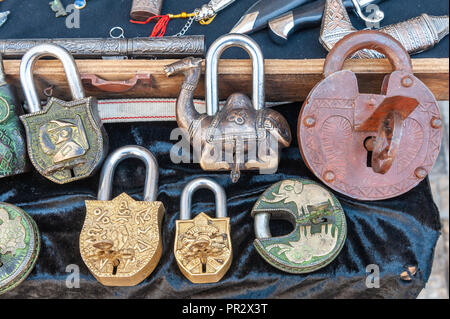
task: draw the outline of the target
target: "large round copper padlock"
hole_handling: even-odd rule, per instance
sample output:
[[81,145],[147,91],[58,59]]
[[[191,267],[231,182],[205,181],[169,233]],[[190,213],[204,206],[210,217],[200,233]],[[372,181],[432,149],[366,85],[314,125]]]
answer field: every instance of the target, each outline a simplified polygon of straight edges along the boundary
[[[431,91],[417,78],[413,75],[410,57],[400,43],[390,36],[376,31],[361,31],[350,34],[339,41],[326,58],[324,66],[324,79],[313,88],[302,107],[298,122],[298,133],[299,147],[304,161],[319,179],[332,189],[356,199],[365,200],[380,200],[394,197],[409,191],[425,178],[432,168],[440,150],[442,121],[436,100]],[[357,78],[351,70],[342,70],[345,59],[362,48],[375,50],[386,55],[395,70],[384,78],[380,95],[359,93]]]

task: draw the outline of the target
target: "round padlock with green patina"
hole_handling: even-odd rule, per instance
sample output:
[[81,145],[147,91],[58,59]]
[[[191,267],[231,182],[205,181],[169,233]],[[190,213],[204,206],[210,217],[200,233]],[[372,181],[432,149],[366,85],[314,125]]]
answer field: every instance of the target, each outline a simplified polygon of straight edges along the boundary
[[24,211],[16,206],[0,202],[0,294],[4,293],[14,288],[22,282],[29,274],[32,270],[34,266],[38,256],[40,248],[40,238],[37,226],[33,219]]
[[[345,242],[347,230],[344,211],[335,196],[325,188],[313,181],[302,179],[287,179],[274,184],[265,191],[255,204],[251,213],[254,218],[254,227],[256,238],[253,243],[259,254],[271,265],[281,270],[291,273],[308,273],[319,269],[329,264],[340,252]],[[288,234],[276,237],[272,237],[269,224],[271,219],[284,219],[293,224],[294,230]]]

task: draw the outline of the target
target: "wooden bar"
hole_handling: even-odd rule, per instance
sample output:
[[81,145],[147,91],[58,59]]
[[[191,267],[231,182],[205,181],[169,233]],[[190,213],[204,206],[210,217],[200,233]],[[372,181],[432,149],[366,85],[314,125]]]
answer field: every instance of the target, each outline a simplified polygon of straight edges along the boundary
[[[154,97],[177,97],[184,76],[180,75],[169,78],[165,75],[163,67],[176,60],[76,60],[80,73],[94,74],[104,79],[113,81],[130,79],[136,74],[144,74],[148,73],[152,75],[152,83],[151,88],[147,86],[138,86],[124,93],[111,93],[101,92],[96,89],[86,88],[87,95],[102,98],[122,98],[131,97],[135,98]],[[309,92],[317,82],[321,81],[324,59],[309,59],[307,60],[265,60],[266,87],[266,101],[303,101]],[[449,59],[442,59],[412,59],[415,75],[423,81],[431,90],[438,100],[449,100]],[[220,99],[225,98],[235,92],[251,93],[251,65],[249,60],[221,60],[219,67],[219,83]],[[393,69],[385,58],[378,60],[347,60],[344,68],[356,71],[359,81],[360,91],[364,93],[378,93],[384,76]],[[39,92],[50,85],[54,85],[54,96],[69,100],[70,96],[62,66],[58,60],[42,60],[37,62],[34,71]],[[9,81],[19,87],[19,70],[20,60],[4,60],[5,70]],[[197,98],[204,98],[204,83],[202,78],[195,93]]]

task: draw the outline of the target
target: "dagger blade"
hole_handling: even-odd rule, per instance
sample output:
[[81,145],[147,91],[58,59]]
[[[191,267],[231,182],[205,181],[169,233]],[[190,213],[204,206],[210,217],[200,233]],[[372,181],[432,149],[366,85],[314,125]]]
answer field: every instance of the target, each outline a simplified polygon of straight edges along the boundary
[[[301,6],[300,6],[280,16],[269,21],[268,25],[269,29],[269,33],[273,41],[279,44],[286,44],[290,35],[300,30],[320,26],[322,19],[326,0],[318,0]],[[367,1],[360,1],[361,8],[364,8],[371,4],[376,4],[385,0],[369,0]],[[352,0],[344,0],[343,3],[348,12],[350,10],[356,10]]]
[[268,21],[296,7],[314,1],[312,0],[259,0],[249,8],[236,24],[231,30],[230,33],[241,33],[248,34],[264,28],[267,26]]

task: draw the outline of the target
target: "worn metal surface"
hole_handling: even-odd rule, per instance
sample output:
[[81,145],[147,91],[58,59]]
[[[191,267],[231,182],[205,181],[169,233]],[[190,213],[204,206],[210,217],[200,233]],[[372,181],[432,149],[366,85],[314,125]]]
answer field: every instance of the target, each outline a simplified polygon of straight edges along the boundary
[[[449,16],[431,16],[425,13],[417,17],[378,29],[378,31],[386,33],[399,41],[402,45],[410,54],[419,53],[431,48],[449,34]],[[325,6],[319,40],[326,50],[330,51],[336,43],[346,35],[358,31],[353,26],[343,3],[342,0],[327,0]],[[383,54],[374,50],[365,49],[354,53],[352,57],[357,58],[384,58]]]
[[[430,171],[440,150],[442,121],[437,103],[433,95],[425,85],[412,74],[409,56],[402,46],[390,36],[377,31],[360,31],[347,36],[336,45],[327,57],[324,67],[325,79],[318,83],[310,93],[301,110],[298,122],[298,135],[300,151],[306,163],[316,176],[328,186],[348,196],[362,200],[374,200],[390,198],[403,194],[418,184]],[[388,57],[395,70],[385,78],[380,95],[359,93],[356,75],[348,70],[341,70],[345,59],[362,48],[376,49]],[[395,126],[387,125],[391,112],[398,112]],[[373,143],[368,143],[369,139],[374,139]]]
[[[107,286],[133,286],[138,284],[151,274],[159,262],[162,252],[161,226],[165,210],[163,203],[155,200],[157,195],[158,175],[158,165],[155,158],[147,149],[137,146],[126,146],[118,149],[109,156],[103,167],[99,185],[98,200],[86,200],[86,216],[79,240],[81,257],[90,271],[99,282]],[[146,178],[143,201],[136,201],[124,192],[110,201],[114,171],[118,164],[126,158],[136,158],[142,160],[146,167]]]
[[[97,101],[94,97],[85,98],[79,74],[73,59],[67,51],[60,47],[50,44],[44,44],[30,49],[23,57],[20,67],[20,79],[27,102],[27,110],[32,113],[20,116],[26,131],[29,157],[36,170],[45,177],[54,182],[62,184],[85,178],[97,170],[106,155],[108,147],[108,139],[104,128],[99,118],[97,107]],[[33,82],[33,68],[37,60],[43,56],[53,56],[61,60],[65,70],[74,101],[66,102],[52,97],[45,106],[41,109],[40,101]]]
[[[198,83],[201,71],[201,59],[187,58],[167,66],[165,70],[168,75],[184,72],[185,78],[177,101],[176,114],[178,125],[188,136],[195,147],[201,146],[200,166],[205,170],[231,170],[231,177],[233,182],[237,182],[241,170],[259,170],[263,173],[272,173],[277,170],[279,159],[279,149],[290,146],[291,134],[287,121],[276,111],[265,108],[264,93],[264,65],[261,51],[255,42],[247,36],[230,34],[217,39],[211,46],[206,58],[206,94],[207,114],[199,114],[195,109],[193,102],[193,93]],[[241,93],[234,93],[227,100],[223,108],[218,109],[217,74],[218,61],[221,54],[225,49],[232,46],[237,46],[246,49],[252,58],[253,76],[253,94],[252,101],[245,95]]]
[[[223,277],[230,267],[232,259],[232,245],[230,235],[230,220],[227,216],[226,201],[226,195],[224,189],[213,180],[205,178],[199,178],[193,180],[187,184],[183,190],[180,206],[180,220],[176,220],[176,230],[174,248],[174,254],[179,268],[186,278],[195,283],[212,283],[217,282]],[[203,212],[191,219],[190,206],[193,193],[197,190],[202,188],[206,188],[210,190],[215,194],[216,202],[216,218],[211,218]]]
[[202,34],[192,36],[150,38],[146,37],[130,38],[78,38],[56,39],[4,39],[0,40],[0,53],[9,58],[15,58],[20,57],[33,47],[42,44],[55,44],[67,49],[75,58],[88,58],[110,56],[144,57],[171,58],[190,56],[203,56],[205,51],[205,38]]
[[133,0],[132,5],[130,12],[130,15],[132,19],[140,21],[144,21],[153,16],[159,15],[161,12],[161,8],[164,0]]
[[[271,186],[263,193],[255,204],[251,213],[254,218],[254,228],[256,237],[254,245],[258,252],[268,263],[277,268],[290,273],[305,273],[315,271],[329,264],[340,252],[345,242],[347,231],[345,215],[340,203],[333,194],[315,182],[302,179],[287,179],[279,182]],[[278,219],[284,219],[292,223],[294,230],[286,235],[276,237],[272,237],[269,226],[271,218]]]
[[33,219],[23,210],[15,206],[5,203],[0,202],[0,294],[4,293],[18,286],[29,274],[32,270],[38,257],[40,249],[40,237],[38,229]]
[[17,174],[29,171],[30,167],[27,157],[25,131],[18,117],[23,114],[22,108],[15,94],[15,89],[6,83],[5,76],[3,69],[3,62],[0,54],[0,178]]

